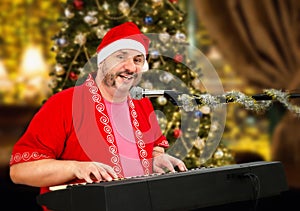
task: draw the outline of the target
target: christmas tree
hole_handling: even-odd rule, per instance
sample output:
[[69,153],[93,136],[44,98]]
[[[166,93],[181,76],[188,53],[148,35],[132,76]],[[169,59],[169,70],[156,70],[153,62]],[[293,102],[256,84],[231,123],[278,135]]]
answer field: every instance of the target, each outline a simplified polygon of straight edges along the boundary
[[124,22],[131,21],[137,24],[143,33],[149,36],[151,40],[148,57],[149,70],[143,74],[143,78],[139,86],[148,89],[176,90],[189,95],[181,95],[174,99],[163,96],[151,98],[159,123],[171,146],[168,152],[184,160],[188,168],[203,166],[218,166],[232,163],[233,157],[223,145],[219,143],[220,135],[223,131],[222,125],[215,119],[217,115],[213,117],[211,108],[207,106],[202,106],[192,100],[187,96],[203,94],[207,91],[201,79],[208,64],[201,52],[198,56],[190,55],[191,51],[195,52],[188,42],[186,30],[186,13],[180,7],[177,0],[147,0],[143,1],[133,0],[112,1],[98,0],[93,1],[75,0],[69,0],[63,5],[64,13],[59,20],[62,24],[60,31],[53,37],[54,43],[52,49],[56,54],[56,63],[50,74],[51,78],[50,85],[54,93],[81,83],[89,72],[97,70],[94,64],[96,49],[105,33],[111,28]]

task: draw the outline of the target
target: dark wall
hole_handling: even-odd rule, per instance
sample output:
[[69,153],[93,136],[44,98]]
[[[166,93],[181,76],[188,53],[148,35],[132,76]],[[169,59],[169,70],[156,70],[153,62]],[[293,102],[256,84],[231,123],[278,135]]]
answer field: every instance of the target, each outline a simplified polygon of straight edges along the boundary
[[14,145],[25,130],[32,117],[39,108],[35,106],[20,106],[16,105],[10,106],[0,105],[0,159],[0,197],[1,206],[0,210],[4,210],[6,206],[6,210],[15,211],[15,210],[38,211],[42,210],[40,206],[36,203],[36,197],[39,193],[39,188],[36,188],[23,185],[17,185],[12,182],[9,176],[9,164],[10,154],[12,149]]

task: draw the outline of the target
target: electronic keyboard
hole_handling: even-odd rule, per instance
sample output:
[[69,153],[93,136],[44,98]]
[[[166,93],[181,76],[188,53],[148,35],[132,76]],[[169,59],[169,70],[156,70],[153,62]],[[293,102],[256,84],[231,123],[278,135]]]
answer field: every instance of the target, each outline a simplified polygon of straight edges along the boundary
[[267,162],[267,161],[254,162],[216,167],[209,168],[205,167],[193,169],[183,172],[168,173],[134,177],[105,182],[67,185],[37,196],[37,202],[51,210],[58,211],[127,211],[153,211],[176,210],[189,210],[221,205],[230,203],[247,201],[251,200],[255,201],[262,198],[278,195],[289,189],[286,180],[282,163],[278,161]]

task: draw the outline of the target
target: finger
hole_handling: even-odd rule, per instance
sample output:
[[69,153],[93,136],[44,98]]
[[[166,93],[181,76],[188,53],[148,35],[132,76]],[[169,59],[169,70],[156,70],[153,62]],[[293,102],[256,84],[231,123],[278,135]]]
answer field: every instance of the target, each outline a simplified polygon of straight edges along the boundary
[[112,181],[113,177],[114,179],[118,178],[117,174],[115,172],[112,167],[111,167],[108,165],[102,163],[94,162],[93,162],[96,166],[100,174],[103,179],[108,181]]
[[165,172],[163,169],[157,166],[154,166],[153,169],[154,174],[155,173],[164,174]]
[[163,164],[165,168],[166,168],[171,172],[176,172],[172,163],[170,160],[165,160],[165,162]]
[[82,178],[88,183],[93,183],[93,179],[92,181],[91,176],[90,174],[88,175],[86,175]]
[[174,165],[172,166],[177,166],[180,172],[181,171],[186,171],[187,169],[187,168],[182,160],[178,159],[174,157],[170,157],[170,162]]
[[95,171],[91,172],[90,177],[91,177],[93,181],[99,182],[102,181],[102,177],[100,173],[99,172],[98,167]]
[[113,177],[108,173],[104,167],[100,166],[98,167],[99,171],[99,172],[103,180],[110,181],[114,180],[113,179]]
[[177,166],[180,172],[181,171],[187,171],[187,168],[183,162],[179,162],[177,165]]
[[118,176],[111,166],[105,165],[103,167],[107,172],[107,173],[115,179],[119,178],[118,177]]

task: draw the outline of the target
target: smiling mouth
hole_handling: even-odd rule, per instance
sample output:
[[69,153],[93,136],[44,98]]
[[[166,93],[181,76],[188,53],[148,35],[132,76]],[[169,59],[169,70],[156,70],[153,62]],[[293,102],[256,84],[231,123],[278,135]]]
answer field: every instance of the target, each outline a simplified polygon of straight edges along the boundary
[[127,80],[131,80],[135,78],[136,78],[137,74],[135,73],[130,75],[122,73],[118,75],[120,77]]

